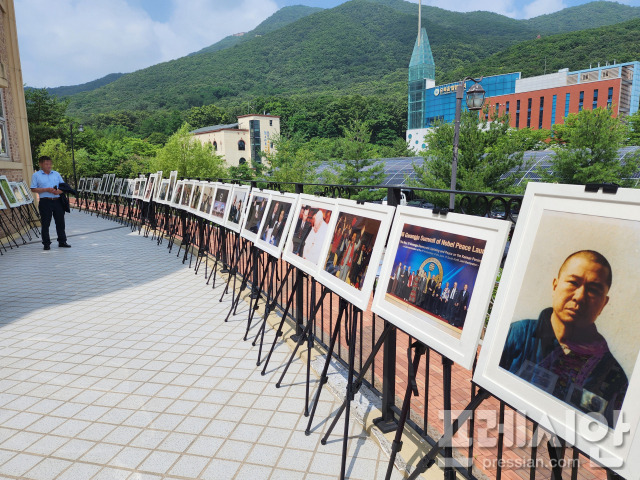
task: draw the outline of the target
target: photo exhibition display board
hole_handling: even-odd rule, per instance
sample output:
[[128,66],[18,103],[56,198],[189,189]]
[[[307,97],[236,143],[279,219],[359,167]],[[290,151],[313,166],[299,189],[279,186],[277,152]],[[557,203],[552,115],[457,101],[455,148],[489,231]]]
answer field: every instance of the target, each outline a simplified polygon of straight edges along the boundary
[[83,177],[79,179],[78,190],[79,192],[83,192],[85,189],[86,179],[87,178]]
[[26,181],[20,181],[22,182],[18,182],[19,187],[27,200],[27,203],[32,203],[34,202],[34,198],[32,193],[30,189],[25,182]]
[[158,195],[155,201],[160,204],[167,204],[168,195],[169,191],[170,180],[168,179],[162,179],[159,190],[158,191]]
[[224,225],[225,221],[225,216],[229,208],[229,202],[231,194],[234,185],[218,183],[215,190],[213,200],[213,204],[210,210],[210,219],[217,224]]
[[116,178],[114,182],[113,192],[113,196],[120,196],[121,194],[123,179],[121,178]]
[[165,199],[165,203],[170,204],[173,197],[173,194],[175,186],[177,182],[177,171],[171,171],[169,177],[169,185],[167,190]]
[[276,258],[280,257],[291,223],[293,216],[292,214],[296,207],[298,200],[298,194],[271,192],[269,206],[261,224],[256,242],[256,246],[262,250],[267,252]]
[[244,219],[240,233],[242,237],[255,243],[258,237],[258,233],[262,225],[263,218],[265,217],[269,205],[271,192],[266,190],[252,189],[248,202],[247,213]]
[[406,206],[398,206],[391,230],[371,310],[435,350],[467,369],[471,370],[511,224],[506,221],[453,213],[443,216],[424,209]]
[[171,206],[176,208],[180,208],[180,203],[182,196],[183,189],[185,181],[181,180],[176,183],[170,202],[169,202]]
[[15,208],[21,205],[18,200],[15,196],[12,189],[6,176],[0,174],[0,189],[10,208]]
[[211,182],[203,182],[202,189],[199,202],[196,213],[199,216],[210,220],[210,214],[213,204],[213,197],[215,193],[216,184]]
[[14,196],[20,205],[23,205],[27,203],[27,199],[24,196],[17,182],[9,182],[9,184]]
[[314,276],[318,274],[321,269],[322,252],[325,251],[325,245],[331,241],[331,223],[337,206],[336,199],[317,197],[310,195],[300,194],[297,206],[293,213],[292,222],[287,240],[284,247],[283,259],[310,275]]
[[395,207],[370,203],[358,204],[356,201],[341,199],[337,201],[337,208],[330,225],[330,242],[326,243],[321,254],[321,267],[316,279],[343,298],[362,310],[366,310],[370,298],[392,219],[395,211]]
[[615,194],[586,192],[584,186],[529,183],[527,188],[474,375],[475,382],[577,448],[596,461],[629,479],[640,477],[640,437],[637,433],[640,417],[640,378],[638,328],[635,316],[640,290],[637,274],[640,269],[640,191],[620,188]]
[[246,186],[234,186],[231,195],[231,199],[229,202],[229,207],[225,216],[225,227],[236,232],[240,232],[241,226],[244,219],[244,215],[248,201],[250,188]]

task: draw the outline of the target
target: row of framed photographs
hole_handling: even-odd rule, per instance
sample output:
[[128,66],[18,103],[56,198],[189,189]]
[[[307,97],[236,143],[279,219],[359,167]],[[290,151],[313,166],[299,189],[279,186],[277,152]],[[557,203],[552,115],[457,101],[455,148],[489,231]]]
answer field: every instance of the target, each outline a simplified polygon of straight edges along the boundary
[[0,196],[0,210],[19,207],[19,206],[33,203],[34,199],[30,189],[27,186],[24,181],[16,182],[10,182],[6,176],[0,176],[0,192],[2,193]]

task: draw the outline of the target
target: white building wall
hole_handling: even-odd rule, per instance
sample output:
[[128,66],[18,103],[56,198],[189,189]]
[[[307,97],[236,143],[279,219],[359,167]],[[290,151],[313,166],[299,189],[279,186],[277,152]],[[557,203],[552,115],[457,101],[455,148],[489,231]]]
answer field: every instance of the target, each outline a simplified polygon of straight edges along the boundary
[[425,136],[431,129],[429,128],[423,128],[421,129],[411,129],[406,132],[406,140],[409,144],[410,149],[417,153],[426,149]]
[[515,87],[515,93],[522,93],[537,90],[566,86],[567,84],[568,69],[563,69],[556,73],[532,77],[517,79]]

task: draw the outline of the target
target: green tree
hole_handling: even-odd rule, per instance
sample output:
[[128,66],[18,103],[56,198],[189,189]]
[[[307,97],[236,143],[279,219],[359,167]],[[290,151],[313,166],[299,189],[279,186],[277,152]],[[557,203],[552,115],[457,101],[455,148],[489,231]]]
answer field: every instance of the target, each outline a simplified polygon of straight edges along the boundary
[[50,95],[46,89],[41,89],[25,89],[25,95],[30,139],[34,168],[37,164],[37,156],[40,146],[48,140],[59,137],[63,128],[66,124],[65,115],[69,100],[60,101],[54,96]]
[[585,110],[568,116],[563,124],[555,125],[553,131],[558,144],[556,148],[550,172],[541,172],[544,180],[575,184],[610,182],[631,186],[630,177],[637,172],[640,165],[640,155],[628,155],[622,163],[618,158],[619,151],[628,135],[628,127],[620,119],[613,117],[611,109],[598,108],[594,110]]
[[[383,184],[384,178],[384,165],[374,160],[380,157],[375,146],[370,143],[371,137],[370,131],[363,121],[354,121],[344,130],[344,134],[339,143],[340,155],[334,163],[334,169],[337,175],[338,182],[348,185],[370,186]],[[363,189],[355,197],[361,200],[381,199],[384,195],[384,191],[371,191]]]
[[[66,182],[70,184],[74,183],[73,164],[71,152],[63,142],[59,138],[54,138],[45,141],[39,148],[37,152],[38,156],[48,156],[52,158],[54,170],[58,171]],[[91,163],[89,159],[89,155],[85,149],[79,149],[75,151],[76,174],[78,179],[92,173],[89,169]]]
[[632,146],[640,146],[640,109],[632,115],[627,117],[626,120],[629,126],[629,135],[627,139],[626,144]]
[[[267,154],[267,160],[270,165],[269,178],[277,182],[308,183],[316,183],[318,178],[317,171],[320,160],[312,149],[306,148],[306,144],[299,138],[286,138],[282,136],[274,139],[275,153]],[[293,191],[294,185],[284,185],[288,191]]]
[[151,162],[151,171],[163,170],[163,172],[177,170],[180,177],[199,178],[225,178],[227,174],[223,158],[214,154],[212,145],[204,145],[189,133],[191,127],[185,123],[177,132],[170,137],[165,146],[159,149],[155,157]]
[[232,123],[232,120],[228,114],[224,109],[220,108],[213,104],[200,107],[193,107],[187,112],[186,121],[195,129],[213,125]]

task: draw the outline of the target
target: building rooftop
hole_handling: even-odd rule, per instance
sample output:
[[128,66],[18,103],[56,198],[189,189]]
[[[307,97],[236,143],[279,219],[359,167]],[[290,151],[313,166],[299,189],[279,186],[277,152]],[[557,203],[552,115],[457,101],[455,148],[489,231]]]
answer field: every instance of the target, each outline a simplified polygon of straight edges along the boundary
[[223,130],[230,129],[237,129],[239,124],[237,122],[232,124],[220,125],[208,126],[197,129],[190,132],[190,133],[195,135],[198,134],[206,133]]

